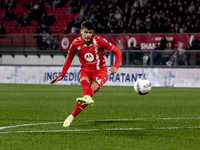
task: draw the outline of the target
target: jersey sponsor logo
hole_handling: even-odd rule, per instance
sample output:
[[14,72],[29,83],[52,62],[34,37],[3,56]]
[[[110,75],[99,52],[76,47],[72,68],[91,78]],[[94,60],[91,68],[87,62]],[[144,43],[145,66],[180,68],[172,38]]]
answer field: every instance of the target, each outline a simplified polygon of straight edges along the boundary
[[66,37],[62,39],[61,44],[61,45],[63,49],[67,49],[69,45],[69,42],[68,37],[67,39]]
[[84,57],[88,62],[92,62],[94,59],[94,57],[92,53],[86,53],[84,56]]

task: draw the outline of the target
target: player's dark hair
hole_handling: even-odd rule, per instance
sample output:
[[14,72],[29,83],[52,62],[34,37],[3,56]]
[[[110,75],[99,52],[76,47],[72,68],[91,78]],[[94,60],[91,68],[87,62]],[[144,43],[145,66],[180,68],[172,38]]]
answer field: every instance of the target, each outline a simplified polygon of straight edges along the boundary
[[94,26],[92,22],[88,21],[84,21],[81,25],[81,29],[87,28],[89,30],[93,30],[94,28]]

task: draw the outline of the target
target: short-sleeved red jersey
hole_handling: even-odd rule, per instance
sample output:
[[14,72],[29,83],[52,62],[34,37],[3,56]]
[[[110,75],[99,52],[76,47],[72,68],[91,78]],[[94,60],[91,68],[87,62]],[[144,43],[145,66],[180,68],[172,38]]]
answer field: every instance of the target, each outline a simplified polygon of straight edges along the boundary
[[[94,69],[99,70],[103,68],[107,69],[106,68],[105,55],[104,49],[111,51],[114,49],[120,51],[120,50],[116,48],[113,44],[109,42],[104,38],[100,36],[96,35],[93,35],[91,38],[90,42],[86,44],[85,43],[81,36],[73,40],[73,42],[71,43],[67,58],[65,62],[61,76],[64,76],[70,65],[76,53],[78,53],[80,62],[81,63],[81,67],[89,67],[90,69]],[[120,62],[115,62],[115,67],[118,68],[120,63],[121,57],[120,55],[120,59],[115,61],[119,61]]]

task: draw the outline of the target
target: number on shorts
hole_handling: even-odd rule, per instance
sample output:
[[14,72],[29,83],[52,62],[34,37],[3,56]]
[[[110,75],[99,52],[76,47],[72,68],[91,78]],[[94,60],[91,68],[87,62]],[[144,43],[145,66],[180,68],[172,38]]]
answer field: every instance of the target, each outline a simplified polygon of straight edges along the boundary
[[98,77],[96,77],[96,80],[100,86],[102,79],[98,79]]

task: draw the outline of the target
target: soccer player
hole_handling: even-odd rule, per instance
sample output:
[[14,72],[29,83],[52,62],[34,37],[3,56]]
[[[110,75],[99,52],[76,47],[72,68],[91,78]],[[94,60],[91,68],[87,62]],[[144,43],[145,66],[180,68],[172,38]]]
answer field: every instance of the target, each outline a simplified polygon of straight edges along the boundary
[[81,68],[79,72],[79,81],[81,85],[83,97],[79,98],[76,99],[77,103],[72,113],[67,118],[63,123],[63,127],[69,127],[72,121],[87,105],[91,105],[95,103],[94,102],[92,98],[93,94],[98,91],[107,80],[107,69],[105,60],[104,49],[106,49],[115,53],[115,63],[109,70],[113,75],[117,72],[121,59],[122,54],[120,50],[115,46],[104,38],[100,36],[96,35],[93,35],[93,29],[94,27],[92,22],[88,21],[84,21],[81,25],[81,36],[73,40],[73,41],[70,46],[70,48],[68,52],[67,58],[63,66],[63,68],[61,74],[50,82],[50,84],[54,84],[58,81],[62,80],[70,65],[77,51],[79,55],[79,60],[81,64]]

